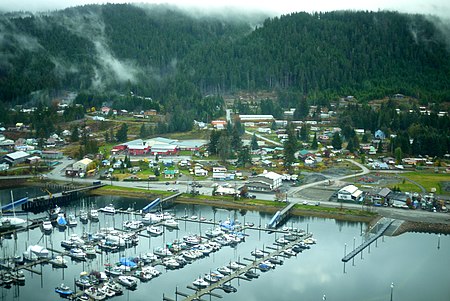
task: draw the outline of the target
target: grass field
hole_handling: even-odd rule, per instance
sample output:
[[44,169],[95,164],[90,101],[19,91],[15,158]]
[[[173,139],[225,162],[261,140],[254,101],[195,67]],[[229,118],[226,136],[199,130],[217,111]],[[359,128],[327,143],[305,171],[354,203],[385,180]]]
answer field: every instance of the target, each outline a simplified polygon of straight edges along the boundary
[[[450,175],[446,174],[442,174],[434,173],[423,171],[416,171],[414,172],[409,172],[402,174],[402,176],[413,181],[418,183],[424,187],[427,192],[431,192],[431,188],[435,188],[437,194],[450,194],[450,192],[443,189],[442,182],[450,182]],[[413,187],[418,187],[412,183],[406,181],[398,185],[402,191],[413,191],[406,188]]]

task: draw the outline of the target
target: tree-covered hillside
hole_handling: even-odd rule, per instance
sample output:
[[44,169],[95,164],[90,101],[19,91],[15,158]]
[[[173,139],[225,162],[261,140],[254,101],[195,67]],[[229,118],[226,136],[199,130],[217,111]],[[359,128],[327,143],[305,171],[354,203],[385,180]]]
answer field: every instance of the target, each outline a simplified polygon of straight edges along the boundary
[[[42,15],[21,16],[12,14],[0,16],[0,102],[25,102],[37,91],[53,92],[62,89],[107,93],[124,93],[129,91],[157,99],[167,111],[193,111],[192,117],[205,115],[198,106],[206,94],[222,94],[244,90],[276,90],[281,93],[288,91],[312,100],[343,95],[354,95],[363,100],[395,93],[411,95],[423,100],[437,102],[450,99],[450,55],[443,34],[423,16],[402,14],[391,12],[336,12],[309,14],[297,13],[263,20],[262,16],[238,15],[193,15],[170,6],[144,6],[106,4],[77,7]],[[292,102],[285,105],[295,106],[298,98],[294,97]]]

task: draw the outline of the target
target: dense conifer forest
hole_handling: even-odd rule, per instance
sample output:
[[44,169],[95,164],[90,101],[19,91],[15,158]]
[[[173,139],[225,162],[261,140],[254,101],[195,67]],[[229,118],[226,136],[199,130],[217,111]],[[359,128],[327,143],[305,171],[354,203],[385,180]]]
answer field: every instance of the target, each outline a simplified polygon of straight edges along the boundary
[[320,99],[355,94],[361,101],[396,93],[410,95],[426,101],[439,102],[450,98],[450,57],[444,34],[426,16],[401,14],[394,12],[358,12],[296,13],[268,19],[261,15],[249,16],[235,14],[223,15],[205,14],[195,15],[171,6],[155,5],[141,7],[123,4],[82,6],[40,15],[6,14],[0,17],[1,38],[0,49],[0,99],[5,102],[26,102],[35,91],[53,92],[62,89],[94,92],[132,92],[148,96],[172,107],[181,100],[184,107],[188,108],[208,94],[224,94],[244,90],[292,91],[309,99]]

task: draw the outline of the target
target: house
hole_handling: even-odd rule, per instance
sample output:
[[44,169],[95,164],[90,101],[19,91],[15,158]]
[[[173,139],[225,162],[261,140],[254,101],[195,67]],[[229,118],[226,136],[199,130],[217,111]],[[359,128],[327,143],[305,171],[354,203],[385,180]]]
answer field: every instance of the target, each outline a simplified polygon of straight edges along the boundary
[[176,172],[175,170],[169,170],[167,169],[163,171],[164,177],[167,179],[171,179],[175,178]]
[[108,115],[111,109],[112,108],[106,107],[108,106],[103,106],[101,109],[102,114],[107,115]]
[[211,124],[214,128],[219,129],[224,129],[227,123],[225,120],[215,120],[211,121]]
[[62,159],[63,157],[63,153],[60,151],[52,151],[44,150],[46,151],[42,151],[41,155],[42,159],[51,159],[49,160],[58,159]]
[[374,135],[375,138],[377,139],[384,140],[386,137],[385,133],[383,131],[379,130],[377,130]]
[[218,186],[215,190],[214,193],[214,195],[225,195],[236,196],[240,193],[239,192],[238,190],[233,188],[227,187]]
[[149,109],[151,110],[145,111],[143,115],[146,117],[144,118],[148,118],[150,116],[155,116],[157,115],[157,111],[153,109]]
[[282,175],[278,174],[274,172],[268,172],[266,171],[262,174],[260,174],[256,176],[250,177],[246,185],[249,191],[274,191],[278,189],[282,184]]
[[338,193],[338,201],[345,202],[361,202],[363,199],[363,191],[359,190],[355,185],[347,185],[339,190]]
[[380,189],[376,192],[372,194],[371,198],[374,205],[383,205],[385,202],[387,205],[389,197],[388,199],[388,197],[392,192],[390,189],[385,187]]
[[219,167],[213,167],[213,179],[216,180],[230,180],[234,179],[235,175],[231,173],[228,173],[227,169],[226,168],[222,166],[217,166]]
[[10,153],[4,156],[2,160],[3,162],[8,164],[11,166],[22,163],[26,161],[26,159],[30,157],[30,154],[27,153],[23,151],[15,151],[17,152]]
[[195,168],[194,171],[195,176],[201,176],[206,177],[208,175],[208,171],[202,168]]

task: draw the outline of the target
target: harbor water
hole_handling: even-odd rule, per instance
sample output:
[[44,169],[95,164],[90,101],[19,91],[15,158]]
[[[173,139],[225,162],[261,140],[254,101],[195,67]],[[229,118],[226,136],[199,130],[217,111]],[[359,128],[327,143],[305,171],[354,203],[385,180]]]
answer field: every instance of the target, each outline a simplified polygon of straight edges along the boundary
[[[450,275],[448,271],[450,264],[450,237],[443,235],[416,233],[409,233],[394,237],[382,237],[362,253],[344,265],[341,258],[362,242],[367,225],[359,222],[346,222],[329,219],[306,217],[293,217],[287,223],[288,227],[300,228],[312,232],[318,243],[294,257],[284,258],[284,264],[264,273],[260,272],[260,277],[251,281],[235,279],[230,283],[237,288],[237,292],[228,294],[220,290],[213,291],[223,296],[222,300],[270,301],[275,300],[392,300],[421,300],[450,301]],[[213,221],[230,219],[263,227],[272,218],[270,214],[250,211],[230,210],[192,205],[178,205],[168,210],[179,216],[198,216],[196,220],[180,221],[179,230],[167,231],[159,237],[148,237],[140,236],[138,245],[117,253],[104,253],[84,262],[73,261],[68,257],[68,268],[54,268],[49,264],[33,266],[36,273],[25,270],[25,286],[0,287],[0,300],[27,300],[39,301],[61,299],[53,290],[62,283],[74,288],[74,282],[82,272],[104,271],[106,266],[118,262],[121,257],[131,257],[146,253],[189,234],[203,234],[213,226],[198,221],[201,217]],[[163,274],[147,282],[140,282],[135,291],[124,290],[124,294],[111,298],[118,301],[127,300],[163,300],[163,296],[176,300],[183,300],[182,296],[175,296],[176,290],[189,294],[195,292],[188,288],[196,278],[233,261],[249,263],[245,258],[252,258],[250,253],[256,249],[268,249],[281,234],[247,229],[245,241],[234,247],[226,246],[208,256],[194,261],[181,269],[167,270],[162,266],[156,267]],[[72,233],[95,232],[104,227],[122,228],[123,222],[134,218],[129,214],[107,215],[101,212],[99,222],[78,225],[61,232],[56,229],[49,235],[43,235],[39,228],[18,234],[16,239],[3,239],[1,248],[0,257],[12,257],[25,251],[28,246],[37,244],[55,250],[64,250],[59,243]],[[140,200],[115,197],[89,197],[82,202],[87,207],[101,208],[111,203],[117,208],[131,208],[138,210],[148,204],[150,200]],[[66,213],[77,213],[81,208],[81,201],[65,209]],[[205,295],[202,300],[219,299]]]

